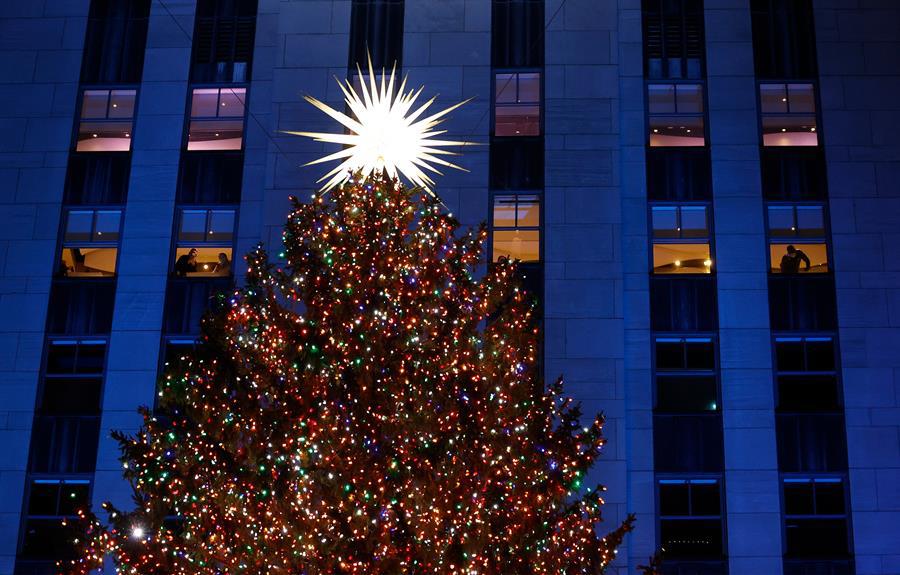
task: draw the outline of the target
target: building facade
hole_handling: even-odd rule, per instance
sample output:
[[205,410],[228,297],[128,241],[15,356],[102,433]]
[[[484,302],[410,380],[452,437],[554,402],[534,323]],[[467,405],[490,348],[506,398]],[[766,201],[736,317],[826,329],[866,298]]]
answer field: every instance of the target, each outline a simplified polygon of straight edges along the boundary
[[334,76],[359,80],[355,63],[370,53],[377,68],[393,65],[446,104],[474,96],[446,122],[451,137],[479,143],[458,160],[469,171],[448,173],[438,181],[439,196],[464,225],[490,224],[489,257],[520,257],[526,284],[541,300],[545,376],[562,374],[586,413],[606,412],[608,445],[593,478],[606,484],[609,526],[635,512],[638,522],[616,562],[617,572],[632,573],[662,546],[666,574],[900,575],[900,265],[889,253],[900,232],[900,107],[900,4],[891,1],[831,0],[31,0],[0,5],[0,418],[0,575],[46,574],[67,549],[58,524],[81,502],[129,501],[110,430],[135,430],[137,405],[153,406],[158,375],[167,358],[193,345],[212,294],[242,280],[242,255],[261,241],[277,254],[289,196],[309,197],[321,168],[302,165],[324,154],[323,144],[283,134],[285,130],[332,131],[332,121],[301,100],[306,93],[341,107]]

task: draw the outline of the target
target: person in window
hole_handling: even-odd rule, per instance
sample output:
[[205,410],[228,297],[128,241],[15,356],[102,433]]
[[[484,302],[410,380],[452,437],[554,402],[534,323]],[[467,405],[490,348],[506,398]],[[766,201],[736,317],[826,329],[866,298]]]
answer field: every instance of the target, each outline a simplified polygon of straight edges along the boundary
[[218,261],[215,267],[214,272],[218,275],[226,276],[231,274],[231,263],[226,253],[223,252],[218,254]]
[[786,249],[786,253],[782,258],[780,264],[781,273],[788,274],[794,274],[799,273],[801,260],[805,265],[804,271],[809,271],[811,264],[809,257],[801,250],[796,249],[793,245],[788,245]]
[[197,271],[197,263],[196,261],[197,249],[192,247],[187,254],[182,254],[177,260],[174,269],[175,276],[184,277],[189,273],[193,273]]

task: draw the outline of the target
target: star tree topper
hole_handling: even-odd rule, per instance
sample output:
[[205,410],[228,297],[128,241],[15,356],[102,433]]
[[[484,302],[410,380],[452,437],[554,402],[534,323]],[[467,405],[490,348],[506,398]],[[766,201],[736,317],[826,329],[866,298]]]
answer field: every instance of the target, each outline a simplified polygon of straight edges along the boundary
[[436,139],[447,130],[433,130],[447,114],[469,101],[465,100],[432,115],[419,119],[437,98],[432,98],[410,113],[412,108],[423,89],[405,91],[407,77],[404,77],[395,94],[394,88],[396,67],[393,68],[386,84],[384,72],[378,83],[369,57],[368,85],[358,65],[361,88],[361,95],[349,81],[335,78],[354,117],[336,110],[312,96],[304,96],[307,101],[349,129],[352,133],[286,132],[290,134],[310,137],[318,141],[343,145],[344,149],[305,164],[311,165],[337,160],[344,160],[316,182],[325,182],[320,191],[325,192],[349,180],[353,173],[361,172],[364,177],[382,171],[394,178],[400,173],[412,183],[430,192],[434,182],[425,171],[443,175],[433,164],[466,170],[438,156],[459,155],[442,147],[473,145],[469,142]]

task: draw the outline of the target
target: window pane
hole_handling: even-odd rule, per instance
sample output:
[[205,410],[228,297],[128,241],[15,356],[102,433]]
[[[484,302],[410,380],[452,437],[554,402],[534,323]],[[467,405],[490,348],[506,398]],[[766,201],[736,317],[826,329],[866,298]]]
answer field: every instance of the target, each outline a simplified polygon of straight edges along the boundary
[[660,530],[661,546],[665,549],[667,558],[719,558],[722,554],[722,536],[721,521],[717,519],[707,520],[686,519],[682,520],[660,520]]
[[61,486],[59,504],[59,514],[65,516],[73,516],[80,509],[86,508],[89,503],[89,484],[86,480],[82,482],[66,482]]
[[835,368],[835,358],[834,341],[830,338],[806,338],[807,369],[811,371],[833,371]]
[[496,93],[495,102],[499,104],[502,103],[517,103],[517,89],[516,74],[496,74]]
[[540,227],[540,209],[539,198],[536,196],[518,196],[517,213],[517,227]]
[[798,235],[805,237],[821,237],[825,236],[823,206],[800,206],[796,207]]
[[55,480],[37,480],[32,482],[28,502],[28,515],[56,515],[59,495],[60,482]]
[[678,114],[698,114],[703,112],[703,90],[701,85],[679,85],[676,87],[677,107]]
[[100,403],[101,379],[94,377],[47,377],[44,382],[41,394],[40,408],[41,414],[55,414],[88,415],[98,414],[100,410]]
[[493,236],[493,257],[495,262],[502,257],[506,257],[510,259],[517,259],[524,262],[539,261],[539,230],[495,230]]
[[789,339],[782,339],[776,340],[776,369],[779,371],[801,371],[805,369],[804,350],[803,343],[800,338],[793,338]]
[[768,214],[769,232],[772,237],[791,237],[795,235],[796,229],[794,219],[794,206],[768,206]]
[[210,121],[191,121],[190,124],[187,150],[240,150],[242,145],[243,120],[214,120]]
[[721,503],[719,491],[719,486],[717,482],[700,482],[694,481],[691,485],[691,499],[692,515],[697,516],[711,516],[720,515],[721,511],[720,506]]
[[791,274],[804,273],[827,273],[829,269],[826,243],[809,243],[797,244],[770,244],[771,273]]
[[714,411],[718,410],[716,380],[714,376],[673,376],[657,375],[656,380],[656,409],[660,411],[688,413],[695,412]]
[[651,115],[658,114],[675,114],[677,111],[675,103],[675,86],[670,84],[652,84],[648,86],[648,110]]
[[681,209],[681,237],[688,238],[697,238],[708,237],[709,233],[705,206],[683,206]]
[[702,116],[650,116],[650,147],[696,147],[705,145],[704,125]]
[[246,96],[246,88],[226,88],[221,90],[218,112],[219,117],[243,117],[245,108]]
[[232,248],[226,247],[181,247],[176,249],[176,259],[174,264],[173,273],[180,277],[206,277],[227,276],[231,275],[232,255]]
[[73,341],[65,342],[51,342],[48,347],[46,371],[49,374],[55,374],[74,373],[76,368],[77,350],[77,344]]
[[689,339],[685,341],[686,357],[686,368],[692,370],[711,370],[715,369],[715,348],[712,340],[693,340]]
[[651,208],[651,214],[654,238],[679,238],[678,221],[678,208],[674,206],[660,206]]
[[231,242],[233,237],[234,230],[235,216],[234,210],[212,210],[210,213],[209,226],[206,241],[227,242]]
[[705,274],[710,273],[712,263],[708,244],[692,244],[681,243],[677,244],[653,244],[653,274]]
[[682,340],[657,339],[655,347],[656,357],[656,370],[679,370],[685,368],[684,349]]
[[90,241],[93,222],[93,211],[77,211],[73,210],[68,212],[67,216],[64,240],[67,242],[85,242]]
[[84,90],[81,114],[81,119],[105,119],[107,116],[107,110],[109,95],[109,90]]
[[689,515],[690,511],[689,498],[689,487],[686,481],[670,482],[662,481],[659,486],[659,514],[662,516],[684,516]]
[[832,411],[839,409],[840,405],[836,376],[832,375],[815,376],[809,375],[782,375],[777,377],[778,389],[777,406],[779,410],[794,412]]
[[95,277],[114,276],[116,272],[117,256],[118,252],[117,248],[83,247],[63,248],[59,268],[59,275],[67,277]]
[[192,96],[191,117],[214,117],[218,115],[217,111],[219,94],[219,89],[193,89]]
[[518,103],[539,103],[541,99],[540,96],[540,73],[520,73],[518,76]]
[[784,496],[785,514],[790,515],[809,515],[814,513],[814,502],[813,485],[811,481],[804,480],[802,481],[785,481],[784,486]]
[[499,196],[494,198],[493,221],[494,227],[515,227],[516,223],[516,196]]
[[787,104],[787,94],[784,84],[760,84],[760,91],[761,112],[764,114],[777,113],[787,113],[788,109]]
[[818,146],[816,116],[788,115],[786,116],[763,116],[762,121],[764,146]]
[[178,238],[178,242],[203,242],[206,238],[207,216],[207,210],[182,210],[181,221]]
[[842,482],[838,479],[817,479],[815,482],[815,496],[816,514],[821,515],[840,515],[845,513],[845,508]]
[[118,122],[81,122],[79,128],[78,141],[75,149],[80,152],[107,152],[126,151],[130,150],[132,122],[128,121]]
[[96,214],[93,241],[118,241],[119,235],[121,212],[120,210],[98,210]]
[[815,102],[814,89],[812,84],[790,84],[787,86],[788,94],[789,108],[791,113],[796,113],[815,114]]
[[102,341],[97,342],[82,342],[78,347],[78,354],[77,373],[101,373],[104,368],[106,349],[106,343]]
[[786,555],[792,557],[844,557],[848,555],[847,527],[845,519],[787,519],[785,525]]
[[112,90],[110,96],[109,118],[132,118],[134,114],[134,107],[136,94],[136,90]]
[[498,105],[495,109],[495,136],[534,136],[540,134],[540,106],[524,105]]

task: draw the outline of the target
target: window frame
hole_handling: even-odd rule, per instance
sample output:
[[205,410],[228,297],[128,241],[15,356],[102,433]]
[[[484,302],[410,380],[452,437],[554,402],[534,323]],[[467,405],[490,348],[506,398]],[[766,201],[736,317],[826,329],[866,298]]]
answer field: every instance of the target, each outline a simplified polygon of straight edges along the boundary
[[[237,236],[240,210],[238,204],[180,204],[176,206],[173,226],[171,255],[168,268],[170,278],[175,277],[175,265],[178,259],[177,253],[179,249],[192,248],[207,248],[211,249],[222,248],[231,249],[231,269],[228,275],[216,276],[191,276],[177,277],[181,280],[220,278],[234,278],[235,274],[234,266],[235,262],[234,254],[237,250]],[[181,241],[179,237],[183,215],[185,211],[192,212],[206,212],[206,222],[204,232],[204,238],[208,235],[212,211],[233,212],[233,225],[230,241]]]
[[[780,472],[779,477],[779,499],[781,515],[781,529],[783,561],[811,560],[824,561],[840,561],[846,559],[852,560],[854,553],[852,517],[850,500],[849,477],[846,473],[794,473]],[[788,519],[843,519],[846,527],[847,546],[848,552],[847,556],[827,557],[816,558],[788,555],[787,542],[787,525]],[[839,515],[831,514],[788,514],[786,510],[785,484],[791,482],[810,482],[813,486],[813,505],[815,505],[815,483],[841,483],[843,492],[843,501],[844,513]]]
[[[829,276],[833,277],[835,272],[831,236],[829,201],[785,201],[765,200],[763,204],[764,227],[766,238],[766,247],[767,277],[782,277],[786,275],[794,275],[801,276],[806,275],[810,272],[801,272],[797,274],[787,274],[771,271],[776,267],[771,255],[772,246],[782,246],[810,244],[822,244],[825,249],[827,270],[823,272],[811,272],[815,276]],[[769,219],[769,207],[793,207],[793,220],[797,223],[797,209],[805,207],[822,207],[822,218],[823,232],[821,236],[813,236],[773,237]]]
[[[709,332],[688,334],[653,332],[651,336],[651,348],[650,359],[652,383],[651,396],[653,414],[664,415],[721,415],[722,408],[721,374],[718,337],[716,333]],[[660,376],[673,379],[712,378],[716,387],[715,409],[700,411],[672,410],[664,410],[659,407],[659,380]],[[657,342],[662,341],[673,343],[676,339],[680,342],[683,361],[686,367],[688,351],[687,343],[691,340],[706,341],[712,344],[713,367],[709,369],[659,369],[657,362]]]
[[[761,78],[757,77],[755,81],[757,114],[758,139],[761,150],[783,149],[794,150],[799,149],[824,150],[824,132],[822,124],[820,86],[817,78]],[[762,85],[784,85],[787,97],[787,86],[792,84],[808,84],[812,85],[815,110],[813,114],[805,113],[766,113],[765,116],[774,117],[782,117],[813,116],[816,124],[815,129],[817,136],[817,144],[813,146],[765,146],[764,136],[762,96]]]
[[[662,473],[656,472],[654,478],[655,534],[657,542],[662,546],[662,519],[673,521],[686,521],[718,519],[720,525],[722,554],[719,558],[677,557],[666,560],[666,564],[681,563],[695,563],[714,564],[724,563],[728,557],[727,514],[725,492],[725,478],[723,473]],[[661,485],[665,482],[681,483],[685,481],[688,485],[697,484],[717,484],[719,492],[719,515],[662,515],[661,510]],[[689,491],[689,505],[693,504],[692,499]]]
[[[650,243],[648,254],[649,262],[648,267],[650,277],[664,277],[668,276],[687,277],[707,277],[716,275],[715,239],[713,211],[713,200],[703,201],[688,201],[680,202],[656,201],[650,200],[648,204],[647,217],[647,226]],[[653,215],[654,208],[666,208],[674,206],[677,210],[677,218],[680,225],[682,208],[703,207],[705,210],[707,234],[705,238],[701,237],[693,238],[654,238]],[[710,265],[707,273],[655,273],[654,245],[702,245],[704,244],[708,246]]]
[[[545,132],[545,70],[541,67],[505,68],[491,68],[491,88],[490,123],[490,135],[491,139],[511,140],[544,138]],[[497,96],[497,75],[507,74],[516,76],[516,92],[518,101],[520,81],[519,76],[523,74],[537,74],[539,86],[539,99],[536,104],[538,109],[538,134],[512,135],[496,135],[496,122],[497,116],[496,111],[498,104],[496,100]],[[503,103],[500,107],[523,107],[536,105],[532,103],[522,103],[518,102],[512,103]]]
[[[707,83],[705,78],[688,80],[674,79],[663,79],[659,80],[645,79],[643,92],[645,100],[644,111],[644,140],[646,149],[672,149],[676,150],[693,149],[710,149],[708,92]],[[652,129],[651,124],[651,118],[656,117],[683,117],[688,118],[701,118],[703,125],[703,146],[651,146]],[[650,106],[650,87],[656,85],[674,86],[675,94],[675,100],[676,112],[665,114],[651,113]],[[680,85],[700,86],[702,93],[701,101],[703,108],[702,113],[677,114],[677,87]]]
[[[72,143],[70,147],[70,154],[85,155],[112,154],[129,154],[133,151],[141,94],[141,84],[87,84],[79,85],[76,100],[76,110],[72,132]],[[134,102],[132,114],[129,119],[131,126],[128,134],[129,146],[127,150],[100,150],[94,151],[78,149],[81,126],[84,120],[83,115],[84,96],[87,91],[105,91],[109,100],[113,91],[125,91],[134,90]],[[91,123],[106,124],[124,123],[125,119],[109,119],[109,103],[107,102],[107,115],[103,118],[88,118],[87,121]]]
[[[85,281],[107,280],[118,277],[118,270],[121,254],[121,240],[124,229],[125,209],[125,204],[105,205],[89,204],[91,205],[64,205],[61,212],[57,246],[52,276],[56,278],[63,278],[68,280]],[[116,249],[115,269],[114,274],[96,277],[88,276],[67,276],[59,273],[64,250],[81,247],[111,248]],[[119,212],[119,225],[116,240],[106,241],[100,240],[72,241],[65,239],[68,223],[69,214],[73,212],[92,212],[92,222],[91,233],[93,237],[96,226],[98,212]]]
[[[489,193],[490,207],[486,257],[488,264],[495,262],[494,251],[494,230],[505,231],[538,231],[538,261],[520,261],[520,265],[541,265],[545,262],[544,222],[545,200],[543,190],[527,190],[521,191],[493,190]],[[516,219],[518,223],[519,196],[530,196],[537,199],[539,214],[539,222],[537,226],[496,227],[494,220],[494,214],[495,206],[497,198],[510,197],[516,198],[515,207]]]
[[[844,401],[842,379],[841,354],[838,335],[833,332],[773,332],[770,343],[771,347],[772,366],[775,407],[776,414],[782,413],[787,414],[828,413],[842,413]],[[831,377],[834,381],[836,406],[832,409],[822,410],[800,411],[796,409],[788,409],[781,407],[780,377],[802,377],[804,376],[813,377]],[[799,341],[803,347],[804,366],[808,365],[809,350],[807,344],[807,340],[830,339],[832,343],[834,359],[834,370],[783,370],[778,367],[778,341]]]
[[[223,153],[238,153],[243,154],[246,148],[247,127],[250,114],[249,101],[251,85],[249,81],[242,83],[191,83],[187,91],[187,100],[181,154],[208,153],[212,154]],[[243,103],[244,112],[241,118],[241,148],[211,149],[189,149],[191,124],[195,121],[203,122],[211,122],[221,119],[228,119],[237,120],[239,116],[200,116],[194,117],[192,113],[193,109],[193,96],[195,90],[218,90],[217,99],[217,112],[221,98],[222,90],[244,89]]]

